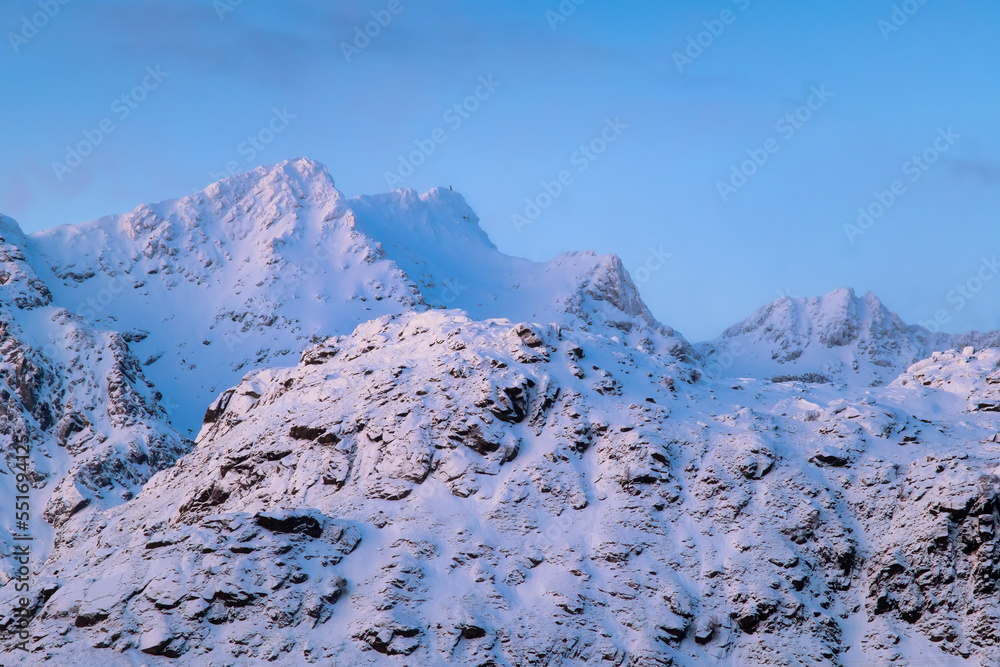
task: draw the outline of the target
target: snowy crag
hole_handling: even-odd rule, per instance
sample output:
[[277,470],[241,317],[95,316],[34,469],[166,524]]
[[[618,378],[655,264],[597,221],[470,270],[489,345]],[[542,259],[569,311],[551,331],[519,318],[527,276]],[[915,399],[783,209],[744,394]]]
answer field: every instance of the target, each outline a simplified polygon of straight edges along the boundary
[[439,188],[420,196],[411,189],[386,195],[348,199],[338,191],[323,165],[298,159],[231,178],[183,199],[142,206],[127,214],[37,233],[28,240],[25,251],[59,303],[99,327],[121,331],[170,410],[176,424],[193,436],[208,403],[252,368],[292,364],[304,347],[333,333],[348,333],[364,321],[417,309],[459,307],[478,318],[502,316],[520,320],[559,321],[567,312],[590,323],[628,328],[656,323],[617,258],[572,252],[543,265],[498,253],[461,195]]
[[[15,648],[12,567],[6,562],[0,594],[3,664],[144,665],[663,665],[997,665],[1000,661],[1000,337],[995,333],[946,336],[905,324],[874,297],[842,289],[817,299],[780,299],[709,342],[693,345],[652,316],[618,258],[576,252],[540,264],[499,254],[462,198],[446,189],[346,199],[320,165],[301,159],[229,179],[190,197],[27,237],[3,218],[1,431],[10,452],[24,439],[32,444],[34,496],[48,503],[32,527],[42,550],[33,565],[27,652]],[[5,504],[2,538],[17,532]]]
[[[12,533],[35,535],[34,558],[42,559],[49,552],[55,531],[96,511],[132,499],[152,474],[172,464],[193,445],[173,429],[159,401],[159,394],[148,381],[122,334],[95,329],[77,315],[54,304],[50,290],[25,259],[26,239],[14,221],[0,215],[0,432],[5,464],[0,471],[0,489],[3,495],[0,541],[9,552]],[[32,490],[25,518],[14,512],[17,487],[27,484]],[[4,563],[6,580],[15,563]]]

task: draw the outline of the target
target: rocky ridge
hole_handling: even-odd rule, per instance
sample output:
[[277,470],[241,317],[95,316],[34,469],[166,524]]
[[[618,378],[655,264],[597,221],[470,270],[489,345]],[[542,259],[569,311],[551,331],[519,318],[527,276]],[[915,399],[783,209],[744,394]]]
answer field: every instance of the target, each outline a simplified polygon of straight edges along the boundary
[[[843,289],[815,299],[779,299],[715,340],[694,346],[652,316],[617,257],[571,252],[542,265],[499,254],[460,195],[441,189],[346,199],[317,162],[294,160],[229,179],[189,197],[26,237],[9,217],[0,219],[0,430],[12,473],[16,440],[31,440],[33,496],[44,501],[30,528],[41,538],[30,601],[29,654],[14,654],[9,634],[1,641],[23,664],[134,665],[372,664],[631,665],[998,664],[998,580],[1000,576],[1000,354],[997,334],[940,335],[904,323],[875,297]],[[11,629],[16,594],[8,571],[0,581],[0,629]],[[168,416],[198,435],[193,447],[169,424]]]
[[709,382],[662,344],[643,349],[595,333],[505,320],[473,321],[458,312],[429,312],[380,318],[305,350],[297,367],[253,372],[211,405],[193,453],[154,477],[135,500],[91,518],[92,526],[61,546],[41,576],[53,593],[33,620],[40,658],[73,650],[79,664],[143,659],[206,665],[278,664],[690,665],[726,662],[761,665],[914,664],[948,655],[987,666],[998,660],[997,536],[1000,415],[969,409],[966,393],[945,388],[960,364],[993,371],[1000,357],[996,350],[939,356],[941,367],[915,366],[905,384],[851,390],[755,380]]
[[820,297],[806,298],[783,297],[763,307],[742,322],[729,328],[715,339],[695,346],[713,370],[723,375],[800,380],[811,382],[830,382],[875,386],[889,382],[910,365],[929,356],[934,352],[973,346],[978,348],[1000,346],[1000,332],[957,334],[933,333],[920,325],[907,325],[872,293],[859,297],[852,289],[843,288]]
[[123,332],[146,372],[171,408],[175,425],[194,435],[207,403],[251,369],[293,363],[302,348],[335,332],[348,333],[359,324],[383,315],[435,308],[461,308],[474,317],[567,323],[582,319],[588,327],[606,327],[624,334],[636,328],[656,328],[687,346],[686,340],[655,321],[618,258],[571,252],[544,264],[504,255],[487,239],[474,213],[459,194],[440,187],[422,195],[407,189],[384,195],[347,198],[338,191],[325,166],[300,158],[232,177],[191,196],[136,208],[130,213],[36,233],[25,239],[25,251],[59,303],[94,325]]
[[[143,375],[141,368],[121,334],[93,329],[78,316],[54,305],[49,289],[26,260],[22,250],[26,242],[15,222],[0,216],[0,435],[5,464],[0,472],[0,490],[4,495],[0,540],[8,552],[15,533],[34,535],[33,556],[40,563],[68,524],[132,498],[152,474],[173,464],[192,444],[172,428],[155,389]],[[12,559],[4,559],[2,579],[9,586],[16,565]],[[15,512],[15,495],[29,495],[28,506]]]

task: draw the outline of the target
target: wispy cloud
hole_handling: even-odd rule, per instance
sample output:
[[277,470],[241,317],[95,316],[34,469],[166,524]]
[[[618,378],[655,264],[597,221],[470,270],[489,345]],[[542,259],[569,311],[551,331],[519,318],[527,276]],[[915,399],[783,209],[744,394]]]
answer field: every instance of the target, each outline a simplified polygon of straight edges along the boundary
[[980,160],[960,160],[955,163],[954,170],[957,176],[977,178],[990,185],[1000,184],[1000,164],[988,162]]
[[[89,5],[76,16],[87,25],[76,32],[89,49],[99,49],[110,55],[118,52],[153,60],[169,58],[185,61],[208,73],[254,79],[267,86],[296,87],[304,77],[315,78],[317,65],[340,69],[344,64],[339,44],[353,40],[356,29],[373,20],[371,11],[382,6],[371,2],[347,1],[328,5],[296,0],[264,7],[245,2],[236,6],[221,21],[211,4],[179,0],[175,3],[150,5],[107,0]],[[623,51],[573,37],[567,30],[554,37],[541,12],[535,22],[516,14],[473,18],[467,11],[443,12],[405,3],[403,13],[379,39],[377,53],[404,69],[416,59],[426,68],[428,61],[455,63],[490,60],[522,60],[555,53],[565,58],[604,62],[627,57]],[[516,53],[509,49],[512,39],[520,45]],[[97,44],[87,35],[102,34]]]

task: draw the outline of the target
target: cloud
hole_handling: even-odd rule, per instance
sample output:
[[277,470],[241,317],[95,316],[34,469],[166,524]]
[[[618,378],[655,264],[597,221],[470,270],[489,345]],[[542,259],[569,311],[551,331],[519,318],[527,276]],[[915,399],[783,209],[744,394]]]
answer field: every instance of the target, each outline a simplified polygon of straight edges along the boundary
[[954,166],[954,171],[957,176],[977,178],[989,185],[1000,184],[1000,164],[992,163],[979,160],[958,160]]
[[28,210],[35,200],[34,189],[28,180],[20,170],[7,169],[0,185],[0,201],[11,216],[17,218],[21,211]]
[[[373,21],[372,11],[385,9],[382,3],[351,1],[324,4],[296,0],[264,5],[241,2],[221,19],[211,3],[188,0],[153,4],[106,0],[78,7],[76,18],[86,26],[74,32],[88,50],[101,49],[107,57],[134,56],[153,62],[181,60],[206,73],[253,80],[263,85],[287,88],[316,80],[317,68],[326,68],[332,74],[346,65],[340,45],[354,40],[356,30]],[[365,54],[373,60],[390,59],[402,70],[457,63],[526,61],[535,63],[540,56],[558,56],[562,61],[587,60],[605,62],[627,58],[623,50],[576,38],[566,30],[554,35],[541,10],[535,20],[502,7],[470,12],[465,5],[427,7],[408,2],[375,39]],[[336,82],[332,76],[327,80],[331,86]]]
[[[274,21],[262,20],[258,7],[245,3],[236,6],[221,19],[211,3],[195,3],[185,0],[169,3],[128,3],[121,0],[109,0],[80,7],[75,18],[84,25],[74,33],[89,51],[100,51],[107,59],[136,58],[155,63],[186,65],[206,74],[248,79],[267,86],[289,87],[311,73],[308,65],[324,46],[322,27],[331,21],[353,16],[349,2],[336,9],[314,10],[300,2],[290,2],[280,8]],[[98,41],[92,35],[101,35]]]

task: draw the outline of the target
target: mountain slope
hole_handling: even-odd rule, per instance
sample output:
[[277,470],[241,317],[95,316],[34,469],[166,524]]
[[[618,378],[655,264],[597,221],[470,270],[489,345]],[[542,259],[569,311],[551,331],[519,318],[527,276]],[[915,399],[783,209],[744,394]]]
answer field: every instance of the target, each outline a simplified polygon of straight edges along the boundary
[[694,354],[682,337],[655,322],[618,259],[574,252],[544,265],[503,255],[490,242],[462,197],[442,188],[420,195],[409,189],[372,197],[344,198],[322,165],[302,158],[230,178],[187,198],[139,207],[128,214],[40,232],[31,236],[26,252],[46,278],[57,302],[101,326],[124,331],[179,427],[193,433],[213,397],[251,369],[292,362],[303,346],[332,334],[348,332],[362,322],[383,315],[441,307],[464,309],[475,317],[570,323],[585,319],[588,326],[616,329],[623,335],[646,328],[675,339],[679,356]]
[[[0,443],[6,464],[0,475],[0,491],[5,499],[0,512],[0,544],[10,548],[13,533],[32,535],[32,566],[38,566],[57,540],[72,532],[72,523],[90,514],[132,498],[153,473],[170,465],[192,445],[171,427],[153,388],[144,377],[139,364],[119,333],[94,329],[77,316],[53,305],[50,291],[24,258],[25,238],[16,222],[0,215]],[[15,514],[15,496],[28,495],[28,526],[21,525],[21,509]],[[16,564],[13,559],[4,559],[3,582],[7,593]]]
[[489,665],[916,664],[950,655],[984,667],[1000,660],[1000,604],[996,596],[1000,542],[992,528],[1000,518],[1000,413],[969,409],[962,388],[948,384],[959,369],[985,398],[1000,351],[944,356],[884,389],[816,387],[807,395],[793,386],[759,381],[704,383],[666,349],[641,349],[590,331],[469,319],[453,311],[382,317],[304,351],[299,366],[252,373],[211,405],[194,452],[153,479],[135,500],[93,517],[92,530],[63,545],[42,575],[53,595],[39,605],[32,624],[34,655],[73,656],[76,665],[183,664]]

